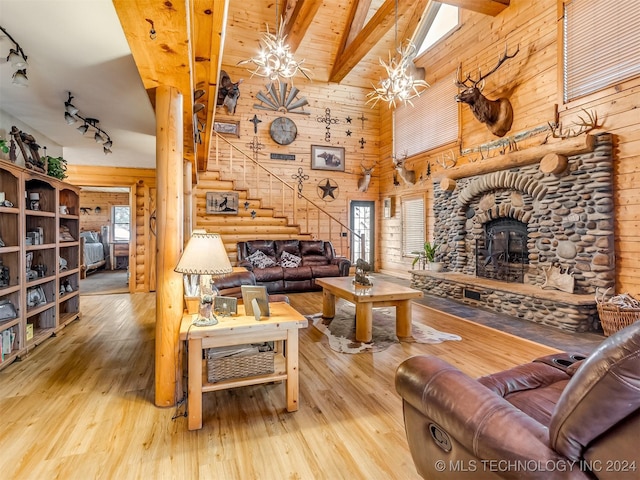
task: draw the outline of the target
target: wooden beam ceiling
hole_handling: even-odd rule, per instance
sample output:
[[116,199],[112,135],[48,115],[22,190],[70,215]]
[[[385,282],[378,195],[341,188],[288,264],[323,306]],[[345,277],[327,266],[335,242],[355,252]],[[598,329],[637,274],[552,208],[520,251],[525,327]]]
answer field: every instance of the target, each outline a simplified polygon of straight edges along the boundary
[[[357,35],[336,58],[329,80],[338,83],[353,69],[384,36],[395,24],[396,19],[395,0],[387,0],[383,4]],[[419,16],[425,11],[427,4],[432,0],[414,0],[410,1],[399,2],[397,15],[399,19],[407,15],[415,19],[414,12],[419,12]]]
[[487,15],[493,16],[497,15],[510,5],[510,0],[439,0],[440,2]]
[[303,39],[311,23],[323,2],[322,0],[302,0],[292,1],[290,0],[285,8],[290,8],[287,12],[287,22],[283,33],[287,36],[287,43],[290,47],[292,52],[295,52]]

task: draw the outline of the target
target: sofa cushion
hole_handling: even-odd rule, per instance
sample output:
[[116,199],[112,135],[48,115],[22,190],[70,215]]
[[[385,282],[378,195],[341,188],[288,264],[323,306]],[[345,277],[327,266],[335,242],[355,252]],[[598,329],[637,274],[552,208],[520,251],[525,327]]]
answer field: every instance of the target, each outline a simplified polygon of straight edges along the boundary
[[314,278],[335,277],[339,276],[339,269],[337,265],[314,265],[310,267]]
[[303,257],[302,264],[304,265],[313,266],[320,265],[318,266],[327,265],[330,263],[330,260],[324,256],[314,255],[311,255]]
[[303,257],[312,255],[323,256],[325,255],[324,246],[324,240],[319,240],[317,241],[300,241],[300,252]]
[[255,269],[253,272],[257,283],[264,282],[269,282],[282,281],[283,277],[283,273],[284,269],[279,266],[270,266],[270,267]]
[[285,281],[310,280],[313,275],[311,267],[301,267],[294,268],[283,268],[283,277]]
[[255,268],[259,268],[261,269],[269,267],[276,266],[276,261],[266,255],[262,251],[258,250],[253,253],[246,258]]
[[249,256],[257,251],[261,251],[269,257],[276,258],[275,243],[273,240],[256,240],[252,241],[246,242],[247,252]]
[[275,240],[275,252],[277,258],[281,258],[283,252],[287,252],[296,256],[300,256],[300,244],[299,240],[295,239],[289,239],[285,240]]
[[299,266],[302,260],[301,257],[297,256],[286,251],[283,251],[280,257],[280,265],[285,268],[295,268]]

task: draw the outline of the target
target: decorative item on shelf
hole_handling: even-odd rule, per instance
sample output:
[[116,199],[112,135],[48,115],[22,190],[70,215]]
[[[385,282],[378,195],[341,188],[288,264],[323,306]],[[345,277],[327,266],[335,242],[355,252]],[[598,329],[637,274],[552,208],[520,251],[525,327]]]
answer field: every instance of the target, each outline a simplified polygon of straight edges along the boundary
[[10,41],[14,43],[14,48],[11,48],[7,57],[6,58],[8,63],[10,63],[12,67],[16,69],[12,76],[12,84],[19,86],[28,86],[28,79],[26,73],[26,68],[28,65],[27,60],[27,56],[22,48],[8,32],[6,29],[0,26],[0,31],[2,31]]
[[260,43],[260,49],[257,56],[246,60],[240,61],[238,65],[253,63],[256,69],[250,71],[252,75],[269,78],[273,82],[278,82],[283,78],[292,78],[299,72],[308,79],[310,79],[308,74],[309,70],[303,67],[304,60],[297,62],[294,58],[290,50],[290,46],[285,43],[286,38],[285,29],[286,23],[283,15],[279,15],[279,0],[275,1],[275,17],[276,29],[275,34],[271,33],[267,24],[267,31],[262,34],[262,39]]
[[62,157],[57,157],[45,156],[47,168],[47,175],[58,179],[63,180],[67,177],[66,173],[67,169],[67,161]]
[[45,293],[42,286],[36,286],[34,287],[29,287],[27,290],[27,307],[31,308],[46,304],[47,300]]
[[69,211],[67,206],[65,205],[60,205],[59,208],[59,212],[61,215],[65,215],[69,214]]
[[63,242],[74,241],[75,241],[75,239],[70,232],[70,230],[68,226],[64,225],[60,225],[59,230],[59,241]]
[[112,152],[111,148],[113,143],[108,133],[97,125],[101,122],[96,118],[86,117],[80,114],[79,109],[77,108],[71,103],[74,97],[72,96],[71,92],[68,92],[68,100],[64,102],[65,108],[64,118],[67,124],[70,125],[75,124],[79,119],[83,121],[83,125],[82,125],[76,129],[83,135],[86,134],[90,127],[95,130],[94,137],[95,142],[103,146],[103,152],[106,156]]
[[37,192],[29,192],[29,209],[35,211],[39,211],[40,209],[40,194]]
[[60,272],[68,269],[68,263],[66,259],[60,256],[59,259],[59,270]]
[[[10,133],[13,139],[18,146],[24,160],[25,167],[44,174],[46,170],[46,166],[39,152],[40,146],[33,136],[20,130],[16,126],[12,126]],[[12,156],[12,161],[16,161],[17,157],[14,159]]]
[[17,317],[17,312],[14,305],[12,304],[10,300],[6,299],[2,299],[0,302],[0,323],[8,321]]
[[4,265],[2,259],[0,259],[0,287],[8,287],[10,284],[10,270],[8,266]]
[[[217,324],[217,319],[211,311],[212,307],[215,287],[213,283],[212,277],[231,273],[233,270],[220,235],[216,233],[210,234],[203,230],[194,230],[175,269],[176,272],[190,275],[184,277],[185,295],[185,300],[190,297],[200,297],[200,314],[194,325],[198,326],[213,325]],[[208,316],[202,316],[204,312]]]
[[356,262],[355,274],[353,282],[355,286],[371,287],[373,285],[373,281],[371,277],[368,273],[372,270],[371,265],[363,259],[359,258]]
[[[409,39],[404,47],[398,44],[398,0],[395,0],[395,30],[394,45],[396,53],[393,58],[389,52],[389,62],[387,63],[380,59],[380,63],[386,70],[387,78],[380,81],[379,86],[367,95],[369,99],[367,103],[373,102],[372,109],[380,101],[386,102],[389,107],[396,106],[397,102],[413,105],[411,100],[421,94],[429,85],[424,79],[424,69],[417,69],[413,63],[413,59],[416,55],[416,47]],[[413,75],[420,75],[423,79],[416,79]]]

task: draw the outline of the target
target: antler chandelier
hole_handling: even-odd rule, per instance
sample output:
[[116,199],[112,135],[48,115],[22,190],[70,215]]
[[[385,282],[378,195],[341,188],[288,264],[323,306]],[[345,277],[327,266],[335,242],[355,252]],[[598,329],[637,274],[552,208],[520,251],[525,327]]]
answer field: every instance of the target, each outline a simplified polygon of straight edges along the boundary
[[415,44],[408,40],[406,46],[398,45],[397,34],[398,26],[398,0],[395,1],[395,38],[396,54],[393,58],[389,52],[389,61],[387,64],[380,58],[380,63],[385,69],[387,74],[387,78],[380,81],[379,86],[373,86],[374,90],[367,95],[369,99],[367,103],[373,102],[372,109],[380,101],[387,102],[390,109],[391,105],[395,107],[397,102],[410,103],[412,106],[411,99],[420,95],[430,85],[422,79],[414,79],[411,70],[412,63],[416,50]]
[[250,63],[254,64],[256,68],[250,71],[252,75],[269,78],[273,82],[278,81],[282,78],[290,78],[294,76],[299,72],[309,79],[308,70],[302,66],[304,59],[298,63],[294,58],[289,45],[285,44],[286,37],[283,33],[285,25],[284,19],[281,19],[278,28],[278,5],[276,1],[276,30],[275,34],[270,32],[268,24],[266,26],[267,31],[262,36],[260,43],[260,49],[257,56],[240,62],[239,61],[238,65]]

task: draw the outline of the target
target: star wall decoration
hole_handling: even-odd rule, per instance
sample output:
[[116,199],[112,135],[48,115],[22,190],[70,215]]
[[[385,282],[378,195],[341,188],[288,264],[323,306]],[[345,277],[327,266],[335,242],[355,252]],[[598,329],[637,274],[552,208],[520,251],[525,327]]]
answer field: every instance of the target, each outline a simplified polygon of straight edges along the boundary
[[321,199],[328,201],[332,201],[336,199],[338,195],[339,188],[336,182],[329,178],[327,178],[319,182],[318,187],[318,194]]
[[352,135],[352,131],[350,130],[348,130],[344,133],[346,133],[346,136],[350,137]]

